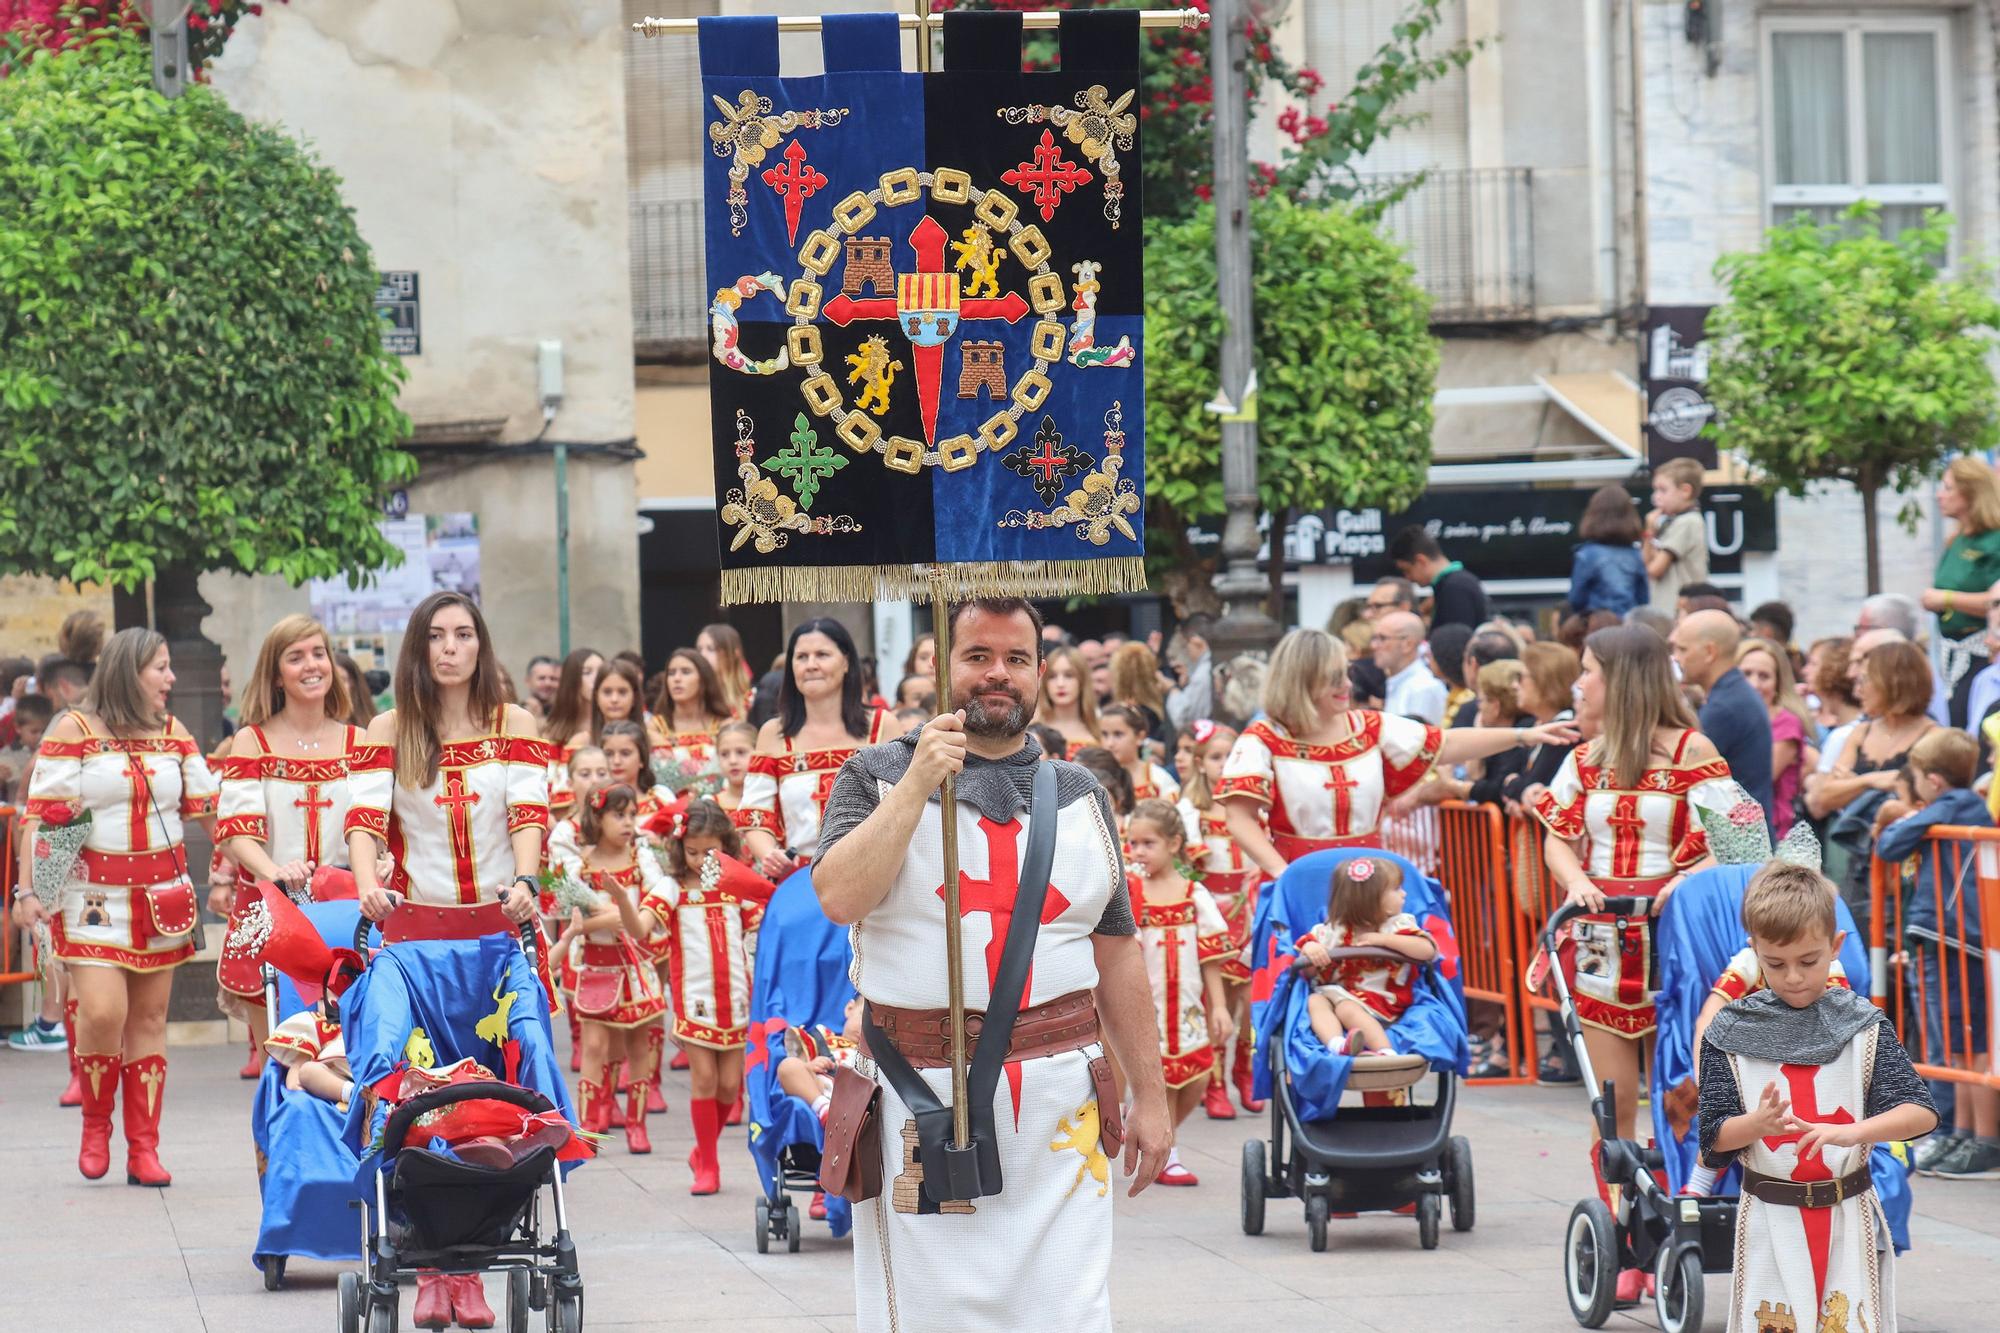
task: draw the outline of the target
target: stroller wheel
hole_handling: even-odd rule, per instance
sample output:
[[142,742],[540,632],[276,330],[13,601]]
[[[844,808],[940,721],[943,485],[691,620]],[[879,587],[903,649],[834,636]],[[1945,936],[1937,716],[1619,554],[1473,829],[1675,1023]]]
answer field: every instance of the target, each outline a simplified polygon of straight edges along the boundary
[[1242,1155],[1241,1206],[1241,1226],[1246,1235],[1259,1235],[1263,1233],[1265,1217],[1265,1178],[1266,1162],[1265,1145],[1261,1140],[1254,1139],[1244,1142]]
[[1694,1247],[1677,1251],[1670,1248],[1661,1251],[1656,1270],[1655,1304],[1661,1330],[1665,1333],[1699,1333],[1702,1327],[1705,1296],[1704,1276],[1700,1251]]
[[398,1333],[399,1321],[399,1307],[396,1301],[377,1301],[368,1308],[367,1333]]
[[1327,1247],[1330,1206],[1328,1198],[1323,1194],[1316,1193],[1309,1196],[1306,1203],[1306,1211],[1310,1246],[1313,1252],[1324,1252]]
[[785,1209],[786,1231],[786,1244],[788,1253],[796,1253],[800,1250],[802,1234],[799,1214],[795,1204],[788,1202]]
[[769,1243],[771,1236],[771,1216],[769,1210],[769,1201],[760,1195],[755,1204],[754,1239],[758,1254],[768,1253]]
[[1428,1192],[1419,1196],[1417,1203],[1417,1214],[1420,1244],[1424,1250],[1435,1250],[1439,1243],[1442,1206],[1440,1195]]
[[548,1328],[550,1333],[581,1333],[583,1325],[583,1293],[579,1285],[571,1288],[558,1287],[554,1295],[549,1314]]
[[362,1283],[359,1273],[344,1270],[337,1277],[337,1309],[338,1333],[360,1333],[362,1314]]
[[1619,1267],[1619,1245],[1615,1225],[1608,1207],[1600,1199],[1592,1198],[1579,1202],[1572,1213],[1566,1235],[1564,1255],[1567,1296],[1574,1319],[1584,1328],[1600,1328],[1607,1321],[1614,1305]]
[[267,1291],[276,1291],[283,1287],[286,1268],[286,1255],[267,1255],[259,1256],[259,1266],[263,1274],[264,1286]]
[[1452,1226],[1455,1231],[1466,1232],[1473,1228],[1475,1215],[1475,1199],[1472,1155],[1469,1141],[1461,1136],[1454,1136],[1449,1143],[1445,1163],[1444,1179],[1448,1190]]
[[507,1273],[506,1292],[507,1325],[508,1333],[528,1333],[531,1277],[527,1269],[512,1269]]

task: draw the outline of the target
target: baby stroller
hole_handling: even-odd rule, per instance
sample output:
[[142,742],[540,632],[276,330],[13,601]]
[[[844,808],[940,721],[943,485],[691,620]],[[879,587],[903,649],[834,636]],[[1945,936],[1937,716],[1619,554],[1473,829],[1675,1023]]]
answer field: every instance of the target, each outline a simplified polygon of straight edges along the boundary
[[[574,1119],[548,1023],[549,998],[535,967],[533,926],[516,933],[496,904],[457,908],[402,904],[383,925],[384,944],[339,1002],[339,1016],[357,1089],[347,1122],[348,1141],[357,1147],[364,1266],[339,1275],[338,1310],[341,1333],[395,1333],[400,1285],[429,1270],[451,1275],[505,1272],[504,1326],[512,1333],[525,1333],[531,1311],[543,1312],[549,1333],[572,1333],[582,1327],[584,1290],[563,1193],[566,1169],[591,1151],[573,1133]],[[496,1134],[510,1128],[540,1139],[506,1167],[473,1164],[451,1150],[462,1134]],[[554,1232],[544,1232],[542,1190],[551,1195]]]
[[[765,1254],[774,1239],[796,1253],[802,1244],[800,1214],[787,1191],[818,1192],[823,1128],[810,1106],[779,1088],[776,1069],[786,1054],[787,1029],[822,1025],[839,1032],[845,1006],[854,993],[849,977],[851,954],[848,931],[829,922],[822,912],[807,869],[788,877],[772,895],[763,919],[753,973],[749,1051],[746,1059],[745,1082],[750,1126],[749,1147],[762,1184],[753,1225],[757,1251]],[[852,1225],[852,1205],[836,1196],[826,1198],[826,1219],[835,1238],[845,1236]]]
[[[1474,1224],[1475,1196],[1471,1145],[1451,1132],[1456,1083],[1470,1060],[1455,935],[1442,889],[1401,856],[1369,848],[1315,852],[1290,865],[1275,886],[1266,885],[1252,933],[1253,1019],[1256,1030],[1256,1095],[1270,1099],[1270,1144],[1252,1138],[1243,1147],[1241,1221],[1245,1234],[1262,1234],[1269,1197],[1301,1197],[1313,1251],[1326,1249],[1329,1218],[1367,1212],[1415,1212],[1422,1248],[1436,1249],[1446,1199],[1455,1231],[1469,1231]],[[1419,971],[1412,1006],[1387,1031],[1399,1055],[1350,1057],[1329,1051],[1312,1031],[1306,1007],[1312,983],[1296,957],[1295,939],[1324,918],[1330,880],[1340,864],[1361,856],[1392,861],[1404,872],[1405,907],[1437,940],[1439,956]],[[1409,1094],[1428,1071],[1436,1074],[1435,1097],[1420,1105]],[[1403,956],[1370,950],[1333,950],[1335,957],[1381,957],[1404,961]],[[1361,1093],[1363,1105],[1342,1107],[1343,1092]]]
[[[274,1059],[266,1061],[255,1092],[252,1110],[252,1131],[258,1159],[262,1216],[253,1262],[261,1270],[267,1291],[281,1289],[290,1257],[336,1262],[358,1260],[362,1252],[349,1210],[357,1162],[344,1136],[345,1115],[333,1103],[287,1085],[288,1067]],[[326,951],[347,946],[356,934],[359,905],[351,900],[308,903],[297,909]],[[261,966],[267,1013],[274,1029],[285,1020],[308,1009],[301,985],[266,962]],[[318,999],[318,988],[308,981],[303,988]]]
[[[1650,1273],[1659,1327],[1667,1333],[1685,1333],[1702,1328],[1705,1274],[1730,1272],[1738,1211],[1733,1167],[1707,1198],[1678,1197],[1696,1158],[1698,1128],[1692,1117],[1693,1035],[1696,1017],[1716,980],[1747,941],[1739,919],[1743,891],[1757,865],[1729,865],[1691,874],[1671,894],[1657,922],[1658,1031],[1650,1081],[1654,1141],[1644,1145],[1617,1138],[1611,1082],[1597,1086],[1567,982],[1557,966],[1548,970],[1561,1011],[1561,1026],[1583,1073],[1601,1143],[1598,1168],[1605,1185],[1617,1188],[1617,1209],[1598,1196],[1580,1201],[1572,1211],[1564,1245],[1565,1288],[1573,1316],[1582,1327],[1601,1328],[1616,1307],[1617,1276],[1628,1268]],[[1907,1247],[1908,1176],[1888,1148],[1879,1145],[1870,1163],[1899,1248]],[[1836,903],[1837,920],[1846,934],[1840,960],[1851,985],[1865,994],[1869,977],[1867,954],[1846,904]],[[1543,931],[1543,948],[1552,959],[1563,928],[1583,910],[1566,905],[1553,916]],[[1638,915],[1651,909],[1645,898],[1606,898],[1606,912]]]

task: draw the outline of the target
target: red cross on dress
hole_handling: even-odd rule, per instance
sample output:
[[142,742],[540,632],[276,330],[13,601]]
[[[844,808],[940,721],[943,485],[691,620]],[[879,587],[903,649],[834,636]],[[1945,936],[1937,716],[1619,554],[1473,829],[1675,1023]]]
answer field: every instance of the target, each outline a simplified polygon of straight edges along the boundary
[[1335,837],[1348,837],[1351,830],[1353,809],[1351,793],[1360,786],[1347,772],[1344,764],[1337,762],[1328,763],[1328,778],[1324,786],[1332,793],[1332,832]]
[[[991,935],[985,951],[989,989],[989,1006],[992,1002],[991,989],[997,977],[1014,913],[1019,884],[1018,837],[1023,826],[1018,818],[1000,824],[981,817],[977,822],[988,846],[988,879],[977,880],[960,870],[960,917],[979,912],[990,916]],[[1040,922],[1049,924],[1071,905],[1062,892],[1052,884],[1048,889]],[[1018,1128],[1021,1078],[1018,1060],[1005,1064]],[[1021,1006],[1027,1008],[1032,992],[1032,963],[1024,983]],[[941,899],[946,895],[942,884],[936,891]]]
[[461,904],[472,904],[478,900],[478,891],[471,822],[471,807],[481,800],[480,794],[467,789],[464,770],[459,768],[442,768],[443,787],[432,803],[445,811],[456,886]]
[[293,802],[294,806],[304,811],[305,816],[304,845],[304,860],[317,865],[320,860],[321,840],[319,812],[332,808],[334,803],[330,798],[322,799],[320,783],[307,783],[304,790],[304,798]]
[[1613,829],[1612,876],[1619,878],[1636,878],[1641,864],[1642,838],[1647,825],[1639,810],[1639,797],[1630,793],[1616,797],[1613,813],[1605,821]]
[[[1820,1066],[1783,1064],[1779,1067],[1789,1088],[1792,1118],[1813,1124],[1853,1124],[1855,1118],[1845,1107],[1839,1107],[1829,1114],[1821,1114],[1817,1105],[1816,1075]],[[1815,1277],[1816,1303],[1824,1303],[1833,1212],[1832,1208],[1800,1208],[1799,1213]],[[1800,1183],[1832,1180],[1834,1175],[1822,1152],[1809,1159],[1800,1154],[1791,1172],[1791,1180]],[[1773,1153],[1787,1143],[1797,1143],[1803,1136],[1803,1131],[1785,1135],[1764,1137],[1761,1142]]]

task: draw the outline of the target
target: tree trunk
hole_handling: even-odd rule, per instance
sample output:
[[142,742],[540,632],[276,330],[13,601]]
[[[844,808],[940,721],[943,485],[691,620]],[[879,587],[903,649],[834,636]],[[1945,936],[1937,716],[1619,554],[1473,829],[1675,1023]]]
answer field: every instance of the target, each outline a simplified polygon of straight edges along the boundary
[[1877,504],[1879,485],[1871,470],[1864,473],[1858,484],[1862,499],[1865,553],[1865,573],[1866,595],[1873,596],[1881,592],[1879,519]]
[[[212,609],[201,596],[198,585],[199,568],[174,566],[161,569],[152,586],[152,626],[166,637],[171,663],[176,677],[169,706],[174,717],[191,733],[205,756],[216,752],[223,740],[225,698],[221,690],[222,652],[203,635],[202,622]],[[203,937],[211,918],[206,909],[207,872],[213,849],[212,839],[200,825],[186,824],[187,861],[198,900],[205,900],[195,938],[203,953],[191,964],[176,969],[169,1002],[168,1019],[179,1022],[213,1021],[217,1016],[214,1005],[215,986],[214,959]],[[128,607],[119,605],[119,619],[122,626]]]
[[1287,623],[1284,587],[1286,564],[1285,536],[1288,531],[1292,508],[1284,507],[1272,513],[1269,543],[1269,589],[1265,613],[1282,629]]

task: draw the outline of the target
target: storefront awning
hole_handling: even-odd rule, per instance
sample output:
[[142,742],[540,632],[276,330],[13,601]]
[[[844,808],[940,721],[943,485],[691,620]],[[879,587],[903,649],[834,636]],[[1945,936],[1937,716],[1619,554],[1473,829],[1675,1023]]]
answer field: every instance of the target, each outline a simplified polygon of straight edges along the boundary
[[[1640,389],[1632,379],[1617,370],[1536,375],[1530,384],[1441,389],[1433,399],[1440,418],[1428,484],[1442,486],[1603,481],[1624,479],[1644,463]],[[1562,414],[1555,423],[1546,419],[1549,406]]]

